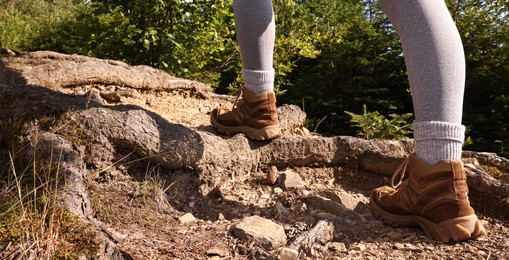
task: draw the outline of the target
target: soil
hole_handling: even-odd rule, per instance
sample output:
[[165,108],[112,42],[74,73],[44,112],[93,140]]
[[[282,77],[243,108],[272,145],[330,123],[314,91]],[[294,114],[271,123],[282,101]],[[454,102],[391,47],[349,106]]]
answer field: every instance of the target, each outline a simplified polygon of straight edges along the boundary
[[[91,180],[95,217],[106,224],[123,238],[116,246],[123,254],[135,259],[264,259],[279,258],[278,250],[268,252],[251,241],[239,240],[231,230],[246,216],[258,215],[273,220],[284,227],[289,246],[293,239],[312,228],[320,219],[328,219],[330,215],[305,203],[303,199],[312,194],[327,196],[331,191],[350,193],[360,205],[354,210],[366,218],[366,223],[344,230],[338,229],[331,241],[318,241],[300,250],[301,259],[399,259],[506,259],[509,255],[509,218],[496,217],[485,214],[476,203],[478,194],[473,191],[470,195],[478,214],[489,233],[486,237],[462,243],[439,243],[428,238],[417,228],[392,228],[373,218],[368,209],[369,194],[372,189],[390,183],[387,177],[344,167],[293,167],[277,169],[278,173],[289,170],[299,174],[305,183],[305,187],[295,190],[284,190],[277,185],[270,185],[267,180],[269,171],[249,172],[239,176],[231,176],[228,188],[222,190],[219,196],[204,196],[198,191],[199,177],[192,171],[171,171],[156,165],[142,165],[118,167]],[[209,124],[209,111],[220,105],[230,105],[234,97],[213,95],[207,100],[191,97],[185,93],[155,93],[148,91],[133,93],[131,97],[121,99],[121,103],[138,105],[159,114],[169,121],[216,134]],[[157,182],[167,191],[167,203],[156,200],[150,187],[142,187],[157,175]],[[191,213],[198,220],[183,224],[178,219],[187,213]],[[289,212],[283,218],[276,206],[279,201]]]
[[[332,237],[325,239],[319,237],[310,243],[298,245],[299,259],[509,259],[509,216],[498,214],[485,204],[484,194],[474,191],[469,194],[478,215],[488,232],[487,236],[474,240],[458,243],[443,243],[428,239],[418,228],[396,228],[384,224],[370,214],[368,204],[370,192],[373,188],[390,183],[388,177],[346,165],[334,166],[318,165],[261,168],[230,175],[220,190],[204,194],[200,187],[203,181],[194,169],[172,169],[159,164],[142,160],[128,159],[113,165],[106,170],[90,169],[86,182],[92,210],[89,219],[99,223],[101,232],[109,241],[94,258],[103,259],[279,259],[280,248],[268,251],[251,239],[239,239],[232,230],[246,216],[259,216],[270,219],[284,228],[287,239],[286,247],[290,248],[294,240],[312,230],[320,220],[336,220]],[[218,135],[210,126],[209,120],[210,110],[221,105],[231,106],[235,97],[208,93],[205,97],[186,90],[154,90],[95,84],[61,88],[57,91],[72,95],[96,98],[106,107],[125,105],[134,105],[153,112],[169,122],[214,135]],[[353,205],[352,210],[362,216],[364,221],[344,215],[339,219],[325,209],[305,199],[315,195],[334,200],[336,193],[348,194],[351,199],[347,204]],[[274,181],[281,173],[290,171],[299,174],[304,184],[295,188],[286,188]],[[309,135],[308,131],[300,127],[298,131],[286,131],[285,136]],[[501,201],[492,207],[508,207],[508,201]],[[232,138],[246,138],[242,135],[234,136],[220,135],[225,140]],[[181,218],[189,213],[197,219],[187,221]]]

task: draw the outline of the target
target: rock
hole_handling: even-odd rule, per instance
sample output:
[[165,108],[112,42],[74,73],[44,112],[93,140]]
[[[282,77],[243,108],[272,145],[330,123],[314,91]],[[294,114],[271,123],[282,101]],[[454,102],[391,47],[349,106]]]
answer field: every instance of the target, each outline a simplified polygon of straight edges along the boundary
[[[306,247],[307,246],[320,241],[324,243],[332,240],[334,236],[335,226],[332,220],[329,219],[325,220],[320,220],[314,227],[307,231],[303,232],[295,238],[290,247],[295,249],[302,248],[302,246]],[[308,253],[307,251],[304,252]]]
[[261,199],[266,199],[266,200],[270,199],[271,195],[266,193],[265,193],[261,195],[260,198]]
[[101,92],[99,93],[102,98],[109,102],[114,103],[119,102],[121,101],[121,97],[119,93],[115,91],[110,91],[112,92]]
[[366,246],[363,244],[357,244],[353,246],[352,245],[352,249],[356,251],[362,251],[366,250]]
[[275,194],[279,194],[283,193],[283,190],[281,188],[277,187],[276,188],[275,187],[273,191],[274,193]]
[[344,243],[340,242],[332,242],[328,244],[328,249],[333,251],[342,252],[347,251],[346,245]]
[[260,247],[255,246],[251,248],[250,257],[251,255],[250,259],[265,260],[273,260],[274,258],[271,254]]
[[365,218],[361,215],[348,208],[343,205],[329,199],[317,195],[313,195],[305,198],[304,199],[307,204],[312,207],[338,216],[342,216],[351,219],[356,220],[365,221]]
[[485,258],[487,255],[488,254],[484,251],[481,250],[477,252],[477,255],[482,258]]
[[272,250],[276,248],[285,244],[287,238],[283,227],[279,225],[268,219],[263,218],[258,216],[252,216],[246,217],[240,223],[236,225],[233,231],[236,236],[241,239],[245,239],[250,236],[257,244],[267,250]]
[[327,195],[330,199],[339,203],[343,205],[347,208],[353,210],[355,209],[360,202],[360,200],[352,195],[346,192],[342,191],[339,191],[335,192],[329,192]]
[[103,225],[101,226],[101,230],[105,233],[116,243],[122,243],[122,242],[127,236],[116,231],[112,228],[107,227]]
[[212,247],[214,248],[210,248],[206,251],[206,255],[210,257],[216,256],[223,257],[228,256],[229,254],[228,252],[220,248]]
[[236,196],[231,195],[227,195],[223,197],[224,200],[229,201],[235,202],[239,200],[238,199]]
[[281,249],[279,257],[280,260],[297,260],[299,255],[299,253],[297,250],[284,247],[284,248]]
[[399,250],[403,250],[405,249],[405,245],[401,243],[396,243],[393,245],[393,249]]
[[304,181],[301,178],[297,173],[290,171],[285,171],[279,175],[278,182],[279,186],[283,187],[282,188],[287,190],[292,189],[300,189],[304,187],[305,185]]
[[192,215],[194,214],[188,213],[184,214],[183,216],[179,217],[179,220],[181,224],[191,223],[192,222],[196,221],[196,218]]
[[310,131],[307,128],[303,127],[299,127],[301,128],[296,128],[294,131],[296,135],[301,136],[309,136],[311,135]]
[[225,216],[221,213],[218,214],[218,219],[219,221],[224,220],[225,220]]
[[367,243],[365,244],[367,249],[369,249],[373,250],[378,249],[378,245],[374,243]]
[[0,55],[11,56],[16,56],[16,52],[10,49],[8,49],[0,48]]
[[284,207],[281,202],[277,202],[274,207],[275,208],[275,212],[278,217],[283,218],[287,217],[289,214],[290,213],[287,208]]
[[303,125],[306,119],[306,113],[299,107],[295,105],[291,105],[285,104],[278,107],[277,110],[279,122],[282,129],[283,130],[290,130],[296,128],[297,128]]
[[272,166],[268,169],[266,179],[268,185],[273,185],[277,182],[279,174],[277,167],[273,166]]

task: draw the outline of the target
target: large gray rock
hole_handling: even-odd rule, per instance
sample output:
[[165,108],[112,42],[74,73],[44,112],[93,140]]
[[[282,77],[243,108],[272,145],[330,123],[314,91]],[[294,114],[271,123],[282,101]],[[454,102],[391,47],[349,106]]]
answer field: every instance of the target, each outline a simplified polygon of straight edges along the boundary
[[236,236],[241,239],[245,239],[250,236],[257,244],[267,250],[272,250],[285,244],[287,239],[286,235],[282,226],[279,225],[268,219],[263,218],[259,216],[252,216],[246,217],[240,223],[236,225],[233,231]]

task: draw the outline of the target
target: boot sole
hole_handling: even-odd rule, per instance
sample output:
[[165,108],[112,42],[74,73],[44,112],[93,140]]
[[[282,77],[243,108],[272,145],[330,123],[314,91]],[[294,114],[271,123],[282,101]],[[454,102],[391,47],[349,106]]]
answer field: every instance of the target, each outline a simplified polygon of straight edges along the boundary
[[270,140],[278,137],[281,135],[281,131],[279,125],[275,125],[269,126],[259,129],[257,129],[246,126],[231,127],[220,124],[211,113],[211,122],[213,127],[218,131],[224,134],[231,134],[242,133],[248,136],[248,138],[259,141]]
[[451,240],[456,241],[463,241],[486,235],[486,232],[483,226],[480,222],[475,214],[467,216],[455,218],[436,223],[430,221],[422,217],[413,215],[404,215],[394,214],[386,211],[378,205],[373,197],[375,193],[373,191],[370,197],[370,207],[373,214],[387,224],[397,227],[403,226],[406,227],[412,227],[419,226],[424,233],[431,238],[443,242],[447,242]]

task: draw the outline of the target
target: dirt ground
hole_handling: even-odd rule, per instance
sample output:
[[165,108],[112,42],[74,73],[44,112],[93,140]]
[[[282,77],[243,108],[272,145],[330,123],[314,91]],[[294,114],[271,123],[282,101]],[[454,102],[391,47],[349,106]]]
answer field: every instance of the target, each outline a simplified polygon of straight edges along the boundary
[[[281,255],[278,249],[267,251],[253,241],[237,238],[231,229],[245,217],[257,215],[272,220],[284,228],[288,247],[294,239],[313,228],[318,221],[332,216],[327,210],[307,202],[304,198],[314,195],[332,198],[335,193],[342,192],[350,195],[355,211],[365,218],[365,222],[357,222],[352,218],[353,224],[335,228],[333,238],[327,241],[318,241],[299,248],[299,258],[304,259],[507,259],[509,255],[509,217],[490,214],[480,200],[481,195],[471,192],[470,196],[479,215],[488,232],[486,237],[462,243],[440,243],[427,238],[420,230],[412,228],[392,228],[373,218],[368,209],[369,194],[372,189],[390,182],[386,177],[342,167],[313,167],[278,169],[270,174],[267,170],[248,172],[241,176],[231,176],[227,189],[216,195],[204,196],[197,190],[200,183],[199,177],[191,171],[174,171],[145,163],[131,163],[115,167],[98,175],[90,175],[90,190],[94,211],[94,217],[106,224],[105,232],[116,242],[117,251],[127,259],[277,259]],[[191,96],[186,92],[156,92],[133,90],[119,102],[110,104],[134,104],[157,113],[169,121],[204,131],[213,131],[209,125],[209,113],[215,106],[230,105],[233,97],[212,94],[206,99]],[[284,189],[269,180],[284,171],[291,171],[298,174],[304,182],[304,186],[296,189]],[[190,212],[197,219],[187,222],[179,218]],[[80,94],[79,88],[69,91]]]

